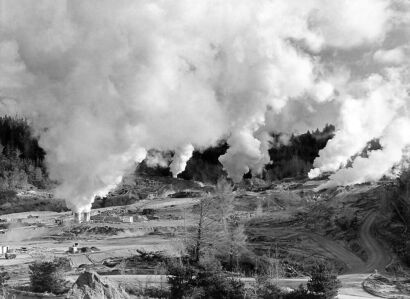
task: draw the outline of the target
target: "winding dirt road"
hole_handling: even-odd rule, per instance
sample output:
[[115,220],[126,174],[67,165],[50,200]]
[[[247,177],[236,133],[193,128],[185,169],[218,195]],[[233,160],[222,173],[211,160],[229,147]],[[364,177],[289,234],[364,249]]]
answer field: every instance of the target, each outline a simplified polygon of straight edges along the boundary
[[366,217],[361,227],[360,232],[360,238],[363,246],[368,256],[364,269],[362,269],[362,272],[367,273],[372,272],[376,269],[379,271],[384,271],[386,266],[391,262],[392,258],[391,254],[377,238],[374,234],[374,224],[379,214],[375,211],[371,211]]
[[328,253],[346,264],[348,270],[346,274],[363,273],[372,273],[376,269],[380,272],[384,272],[386,266],[392,261],[392,254],[377,237],[374,232],[375,230],[375,222],[379,216],[378,212],[375,209],[367,214],[360,229],[359,237],[363,247],[367,254],[368,258],[366,261],[362,261],[358,256],[340,244],[316,234],[312,233],[308,235],[319,244]]
[[339,244],[335,242],[331,242],[317,235],[311,235],[315,240],[320,242],[321,246],[347,265],[348,269],[347,273],[338,277],[342,283],[342,287],[339,291],[338,299],[378,298],[364,291],[361,284],[364,279],[376,269],[380,272],[384,272],[386,266],[392,261],[392,254],[377,237],[375,234],[375,222],[379,216],[378,212],[375,210],[368,213],[360,229],[359,235],[362,245],[366,252],[368,257],[367,261],[364,262],[351,252],[350,252]]
[[327,254],[341,261],[346,265],[347,269],[346,273],[358,273],[362,272],[365,267],[365,263],[356,255],[350,250],[346,248],[341,244],[337,242],[324,237],[317,234],[310,233],[309,236],[318,244],[319,244],[322,249],[327,252]]

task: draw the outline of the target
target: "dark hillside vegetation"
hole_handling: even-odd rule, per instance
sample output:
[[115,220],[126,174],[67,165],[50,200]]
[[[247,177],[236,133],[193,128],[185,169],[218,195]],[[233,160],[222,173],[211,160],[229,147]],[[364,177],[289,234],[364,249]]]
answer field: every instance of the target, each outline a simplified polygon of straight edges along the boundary
[[192,179],[203,182],[210,183],[216,183],[220,177],[225,175],[222,165],[218,160],[221,155],[225,154],[229,147],[226,142],[222,142],[222,143],[215,147],[211,147],[202,152],[198,151],[194,151],[193,155],[190,160],[189,160],[185,169],[179,176],[180,178],[187,179]]
[[[192,156],[188,162],[184,171],[178,175],[178,178],[190,180],[200,181],[206,183],[216,183],[219,178],[226,175],[221,164],[218,159],[221,155],[225,154],[229,146],[228,146],[226,142],[222,142],[214,147],[210,147],[201,152],[202,151],[195,150]],[[143,176],[159,176],[161,177],[172,176],[169,167],[165,167],[157,166],[153,167],[147,165],[145,160],[137,166],[136,173]],[[173,153],[169,153],[171,157]]]
[[325,147],[329,139],[333,138],[335,129],[334,125],[326,125],[322,131],[308,132],[297,136],[293,135],[290,138],[287,144],[280,144],[279,142],[280,134],[273,134],[274,140],[280,145],[272,147],[269,151],[270,159],[273,163],[266,165],[265,170],[264,178],[269,181],[293,177],[306,177],[308,172],[313,166],[313,161],[318,155],[319,151]]
[[[276,145],[269,150],[270,159],[272,163],[266,165],[261,178],[269,181],[287,178],[293,178],[306,177],[308,172],[312,167],[314,159],[318,156],[319,151],[325,147],[327,143],[334,135],[335,127],[332,125],[326,125],[324,129],[320,131],[309,132],[299,135],[294,135],[290,136],[289,141],[285,144],[278,142],[281,138],[281,134],[273,133],[272,136]],[[189,160],[185,169],[178,177],[187,180],[195,180],[207,183],[216,183],[219,177],[226,176],[222,165],[219,161],[219,157],[225,154],[229,146],[224,140],[219,145],[208,148],[202,152],[195,150],[190,160]],[[137,173],[152,176],[172,176],[168,167],[161,167],[149,168],[144,161],[138,166]],[[252,178],[252,173],[250,172],[244,175],[244,178]]]
[[[29,211],[39,211],[43,210],[62,211],[66,210],[65,203],[52,197],[49,193],[43,191],[32,194],[26,190],[34,188],[42,189],[46,189],[51,183],[48,177],[47,170],[44,162],[45,158],[45,151],[39,146],[38,141],[34,135],[26,119],[16,117],[4,116],[0,118],[0,214],[4,214]],[[18,195],[20,190],[25,190],[25,196]]]
[[[273,163],[267,164],[261,178],[269,181],[279,179],[294,177],[305,177],[312,166],[314,160],[318,155],[319,151],[325,147],[328,140],[334,136],[335,127],[332,125],[326,125],[324,129],[320,131],[318,129],[314,132],[309,132],[299,135],[292,135],[286,144],[279,144],[280,134],[273,133],[272,136],[277,146],[273,146],[269,151],[270,161]],[[202,152],[195,151],[192,158],[188,162],[187,166],[184,172],[179,175],[180,178],[189,179],[193,179],[205,182],[210,182],[215,183],[219,177],[225,175],[222,165],[219,161],[219,157],[225,153],[229,147],[226,142],[222,142],[219,146],[209,148]],[[245,174],[244,178],[252,178],[252,172]]]
[[44,164],[45,153],[43,149],[39,146],[38,141],[33,135],[29,125],[25,119],[14,117],[5,116],[0,118],[0,189],[8,189],[25,188],[29,184],[33,185],[39,188],[45,188],[48,183],[48,178],[46,168]]
[[4,116],[0,118],[0,142],[3,147],[1,152],[4,154],[9,155],[13,152],[17,152],[19,158],[24,159],[30,160],[37,166],[41,166],[44,160],[45,156],[45,151],[39,146],[38,141],[33,135],[30,127],[26,119],[16,117]]

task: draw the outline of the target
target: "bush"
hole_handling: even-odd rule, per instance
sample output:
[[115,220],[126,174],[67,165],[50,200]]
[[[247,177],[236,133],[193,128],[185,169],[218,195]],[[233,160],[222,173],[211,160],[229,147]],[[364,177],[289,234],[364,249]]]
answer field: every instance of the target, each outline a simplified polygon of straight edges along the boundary
[[66,257],[56,257],[53,262],[54,262],[59,269],[63,271],[70,271],[72,268],[70,263],[70,259],[69,259]]
[[31,288],[33,292],[49,292],[57,294],[64,293],[66,290],[65,281],[63,278],[63,268],[64,262],[60,259],[56,259],[53,261],[37,261],[30,265],[29,264],[30,276]]
[[337,275],[333,273],[333,269],[326,263],[322,262],[318,262],[317,264],[313,266],[310,275],[310,279],[307,284],[307,289],[311,292],[315,294],[323,296],[322,298],[330,299],[331,298],[335,298],[342,283],[337,279]]
[[242,299],[244,294],[244,283],[240,280],[228,277],[222,273],[214,273],[205,271],[203,272],[199,272],[197,280],[197,286],[200,291],[200,296],[197,298],[205,298],[209,299],[216,298]]
[[195,286],[195,280],[194,278],[197,273],[196,269],[188,263],[178,262],[172,262],[168,264],[168,282],[170,286],[170,292],[171,298],[179,299],[191,295]]
[[262,278],[258,278],[257,281],[256,292],[257,298],[264,299],[277,299],[282,298],[282,292],[280,288],[275,284],[270,281],[270,280]]
[[168,282],[170,286],[170,292],[171,298],[176,298],[174,299],[189,297],[209,299],[214,298],[239,299],[244,297],[245,290],[244,287],[244,283],[237,279],[232,278],[222,271],[222,267],[218,261],[214,260],[202,263],[195,267],[186,262],[174,263],[168,266]]

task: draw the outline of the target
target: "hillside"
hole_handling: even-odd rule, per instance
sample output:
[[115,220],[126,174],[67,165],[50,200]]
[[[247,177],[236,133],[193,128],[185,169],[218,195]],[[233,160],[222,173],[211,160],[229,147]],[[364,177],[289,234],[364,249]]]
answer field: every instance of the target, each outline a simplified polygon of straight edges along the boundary
[[[322,181],[287,180],[261,186],[260,181],[257,189],[252,183],[238,185],[233,192],[233,204],[232,217],[244,226],[246,241],[232,262],[228,256],[220,255],[219,259],[227,270],[239,272],[246,276],[272,271],[276,272],[277,264],[279,277],[293,279],[304,279],[310,268],[318,260],[324,260],[332,264],[348,283],[353,276],[378,271],[386,274],[397,273],[398,259],[388,240],[378,237],[388,232],[383,225],[391,216],[380,199],[381,190],[393,189],[392,183],[366,184],[328,190],[317,193],[312,190]],[[152,186],[151,195],[124,206],[112,206],[93,210],[90,223],[76,225],[72,223],[70,213],[35,212],[5,215],[1,219],[9,219],[8,223],[19,222],[19,227],[11,225],[1,237],[2,242],[16,249],[25,248],[14,261],[6,262],[12,274],[11,284],[19,284],[27,279],[26,264],[40,257],[64,256],[69,258],[74,268],[91,270],[103,275],[108,275],[117,281],[123,281],[127,291],[135,292],[135,284],[129,283],[141,275],[152,275],[158,272],[162,259],[141,258],[140,250],[147,252],[158,252],[169,257],[180,255],[184,242],[195,229],[198,219],[198,205],[209,197],[202,186],[177,179],[151,178],[144,178],[144,191],[148,192],[147,185]],[[81,247],[89,249],[78,255],[67,255],[66,250],[74,242],[79,242]],[[140,176],[134,185],[121,186],[130,194],[139,194]],[[122,223],[119,217],[131,217],[135,219],[133,223]],[[402,274],[409,270],[404,263],[400,263]],[[214,190],[211,200],[218,200]],[[54,219],[61,219],[60,225]]]
[[[203,202],[217,206],[220,198],[229,197],[229,223],[235,223],[238,246],[234,254],[226,254],[223,243],[215,233],[220,227],[209,230],[210,246],[220,246],[216,255],[225,271],[240,273],[245,277],[273,273],[285,279],[303,280],[316,262],[323,261],[330,264],[348,283],[352,277],[376,271],[386,274],[408,275],[409,271],[408,198],[409,181],[407,171],[399,179],[315,191],[325,180],[307,180],[306,174],[318,152],[333,135],[334,127],[328,126],[323,130],[290,137],[287,143],[279,142],[280,135],[274,136],[275,143],[269,153],[272,161],[260,175],[246,174],[242,182],[235,184],[226,180],[221,194],[218,185],[225,174],[218,159],[228,149],[225,143],[193,154],[185,170],[175,179],[166,166],[150,166],[144,161],[131,173],[125,176],[120,184],[103,197],[96,197],[92,207],[92,223],[74,225],[63,199],[55,199],[53,192],[54,183],[49,181],[43,155],[34,161],[27,153],[20,153],[18,143],[4,147],[1,154],[3,183],[0,199],[1,214],[3,219],[1,241],[15,249],[26,248],[16,260],[6,264],[12,275],[11,285],[27,281],[27,264],[41,257],[66,256],[65,251],[71,243],[79,241],[85,249],[84,254],[69,256],[75,271],[69,275],[76,276],[81,269],[93,270],[102,275],[115,276],[120,282],[124,273],[132,281],[138,275],[153,275],[164,260],[146,260],[139,257],[142,251],[159,252],[168,258],[184,254],[189,239],[194,235],[198,224],[198,214]],[[9,119],[5,121],[22,125],[25,121]],[[124,282],[130,293],[135,292],[134,287]],[[131,217],[136,220],[130,224],[122,221]],[[30,132],[22,140],[30,139]]]

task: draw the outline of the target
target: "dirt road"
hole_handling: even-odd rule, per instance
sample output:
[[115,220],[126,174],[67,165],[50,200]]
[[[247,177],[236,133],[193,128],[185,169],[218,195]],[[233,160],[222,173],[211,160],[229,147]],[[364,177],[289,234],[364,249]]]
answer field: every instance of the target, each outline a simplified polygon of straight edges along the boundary
[[327,252],[328,255],[332,256],[336,259],[343,262],[346,265],[347,269],[346,273],[356,273],[361,272],[364,267],[365,267],[365,263],[356,255],[352,252],[339,243],[324,237],[317,234],[310,233],[309,235],[323,250]]
[[383,243],[378,240],[374,233],[374,223],[378,216],[378,211],[371,211],[366,217],[360,230],[360,238],[363,246],[368,256],[365,267],[361,272],[366,273],[372,272],[376,269],[379,271],[384,271],[386,266],[389,264],[392,259],[391,253],[384,247]]
[[362,282],[368,277],[368,274],[349,274],[345,275],[342,275],[338,277],[342,284],[342,286],[339,290],[337,299],[352,299],[379,298],[375,296],[368,293],[364,290],[362,286]]

